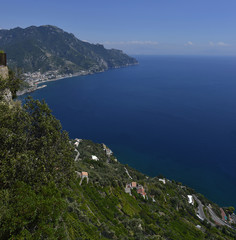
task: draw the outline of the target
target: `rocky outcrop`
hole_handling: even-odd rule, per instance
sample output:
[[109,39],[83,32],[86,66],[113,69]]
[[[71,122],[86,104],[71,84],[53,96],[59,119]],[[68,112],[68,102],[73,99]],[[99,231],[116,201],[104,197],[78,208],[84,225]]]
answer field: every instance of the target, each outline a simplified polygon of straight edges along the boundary
[[6,66],[0,66],[0,78],[4,79],[4,80],[8,78],[8,67]]

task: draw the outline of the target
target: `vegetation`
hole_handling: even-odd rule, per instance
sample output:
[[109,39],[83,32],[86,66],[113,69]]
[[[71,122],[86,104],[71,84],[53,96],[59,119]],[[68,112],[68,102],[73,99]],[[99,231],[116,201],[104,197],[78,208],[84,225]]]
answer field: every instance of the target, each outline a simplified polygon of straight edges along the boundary
[[9,70],[9,73],[8,86],[12,94],[13,99],[15,99],[17,96],[17,92],[21,87],[23,83],[23,80],[21,75],[21,71],[18,69],[17,68],[16,72],[15,72],[11,70]]
[[[22,78],[21,72],[18,68],[16,72],[15,72],[11,70],[8,70],[8,76],[10,76],[6,79],[2,79],[1,75],[0,78],[0,92],[5,89],[9,89],[10,90],[12,94],[12,98],[15,99],[17,96],[16,92],[21,88],[24,83],[25,85],[25,83]],[[1,98],[1,93],[0,95],[0,100]]]
[[59,68],[60,73],[74,73],[83,70],[93,72],[101,71],[110,68],[118,67],[127,65],[137,63],[135,59],[125,54],[121,51],[112,49],[108,50],[103,47],[103,45],[97,44],[92,44],[78,40],[74,35],[63,31],[63,30],[53,26],[44,26],[36,27],[32,26],[25,29],[19,28],[8,30],[0,30],[0,45],[8,54],[8,63],[11,68],[20,68],[25,72],[34,72],[39,70],[43,73],[52,70],[58,70]]
[[[235,239],[235,233],[232,229],[225,227],[213,227],[206,222],[202,222],[196,215],[196,207],[188,203],[187,195],[192,194],[193,190],[173,181],[168,181],[164,185],[157,177],[151,178],[129,167],[118,162],[114,156],[107,154],[102,144],[97,144],[91,141],[82,140],[77,147],[74,140],[70,140],[67,133],[63,131],[59,121],[55,119],[46,103],[28,98],[24,106],[17,101],[10,104],[0,103],[0,239],[134,239],[229,239]],[[144,186],[148,198],[144,198],[133,189],[131,196],[124,191],[126,184],[135,181]],[[77,173],[84,171],[88,172],[89,182],[80,178]],[[98,161],[92,160],[92,155],[98,156]],[[74,160],[79,151],[80,155],[78,161]],[[125,167],[132,177],[132,181],[126,172]],[[202,195],[201,200],[208,202]],[[200,225],[200,229],[195,226]]]
[[60,123],[51,115],[51,111],[45,103],[29,99],[23,109],[17,101],[13,107],[5,104],[0,104],[0,199],[1,204],[0,219],[0,239],[10,239],[13,235],[15,239],[28,238],[32,235],[33,239],[56,237],[61,237],[63,234],[63,224],[62,217],[66,210],[66,204],[63,196],[66,192],[65,186],[73,177],[72,147],[69,143],[68,135],[62,131]]

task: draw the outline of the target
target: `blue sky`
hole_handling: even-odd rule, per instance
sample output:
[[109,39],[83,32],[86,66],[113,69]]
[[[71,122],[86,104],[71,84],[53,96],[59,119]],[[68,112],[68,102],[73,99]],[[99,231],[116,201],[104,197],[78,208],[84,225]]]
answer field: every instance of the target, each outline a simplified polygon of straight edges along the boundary
[[74,34],[79,39],[88,41],[94,43],[102,43],[108,48],[116,48],[121,49],[130,54],[169,54],[214,55],[236,55],[236,0],[130,0],[69,0],[65,1],[47,0],[34,1],[30,0],[10,0],[1,2],[0,28],[7,29],[13,28],[18,26],[23,27],[34,25],[38,26],[48,24],[54,25]]

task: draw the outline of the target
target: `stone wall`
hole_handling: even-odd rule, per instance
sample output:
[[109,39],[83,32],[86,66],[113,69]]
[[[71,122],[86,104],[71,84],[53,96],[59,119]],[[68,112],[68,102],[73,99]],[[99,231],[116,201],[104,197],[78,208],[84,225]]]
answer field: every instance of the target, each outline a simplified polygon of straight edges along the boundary
[[8,77],[8,67],[6,66],[0,66],[0,77],[3,79],[7,79]]

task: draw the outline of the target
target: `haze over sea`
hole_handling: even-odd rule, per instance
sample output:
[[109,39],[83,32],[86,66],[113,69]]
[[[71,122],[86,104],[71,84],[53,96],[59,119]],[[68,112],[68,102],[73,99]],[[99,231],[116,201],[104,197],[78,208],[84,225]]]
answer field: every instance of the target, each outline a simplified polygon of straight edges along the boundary
[[34,98],[45,99],[53,111],[54,115],[61,121],[63,128],[69,132],[71,138],[91,139],[96,142],[104,143],[112,149],[120,162],[125,163],[151,176],[155,176],[160,174],[190,186],[210,199],[222,205],[232,205],[236,207],[236,57],[167,56],[136,56],[140,64],[135,66],[110,70],[106,72],[85,76],[75,77],[47,83],[48,87],[37,91],[31,94]]

